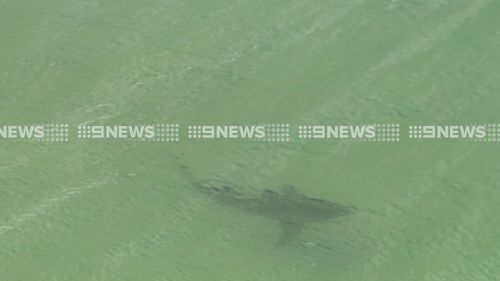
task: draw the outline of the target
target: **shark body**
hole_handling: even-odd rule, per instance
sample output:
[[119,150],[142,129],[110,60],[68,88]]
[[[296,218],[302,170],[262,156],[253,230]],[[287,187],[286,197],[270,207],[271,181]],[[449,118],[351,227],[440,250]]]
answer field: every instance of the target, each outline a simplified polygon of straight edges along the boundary
[[202,192],[208,195],[216,201],[223,205],[229,206],[250,213],[257,215],[275,219],[279,221],[281,225],[282,231],[281,243],[285,243],[296,238],[303,228],[306,223],[316,222],[336,218],[348,215],[353,212],[353,208],[340,205],[336,203],[320,199],[312,198],[299,194],[293,186],[284,187],[282,193],[267,189],[259,196],[255,197],[249,197],[238,193],[234,187],[226,185],[218,186],[197,185],[196,187]]

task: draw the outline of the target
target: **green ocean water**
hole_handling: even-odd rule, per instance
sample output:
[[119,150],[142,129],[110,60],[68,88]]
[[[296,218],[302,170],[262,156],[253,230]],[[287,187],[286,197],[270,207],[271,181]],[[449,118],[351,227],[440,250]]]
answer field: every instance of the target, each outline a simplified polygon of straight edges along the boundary
[[[268,280],[374,280],[496,280],[500,274],[500,216],[497,209],[500,202],[499,143],[464,140],[413,140],[404,135],[398,143],[293,139],[290,143],[270,143],[241,140],[192,141],[182,134],[180,143],[157,143],[122,140],[80,140],[74,131],[66,144],[0,139],[0,281],[89,280]],[[95,124],[178,123],[183,127],[192,124],[245,124],[264,123],[317,124],[352,123],[401,123],[403,130],[410,124],[467,124],[500,123],[500,2],[493,0],[378,0],[307,0],[115,1],[60,1],[0,0],[0,118],[2,125],[44,123]],[[231,182],[250,197],[285,184],[295,186],[301,194],[355,207],[360,211],[338,219],[308,224],[294,242],[279,246],[280,223],[223,206],[194,190],[181,169],[186,166],[197,179]]]

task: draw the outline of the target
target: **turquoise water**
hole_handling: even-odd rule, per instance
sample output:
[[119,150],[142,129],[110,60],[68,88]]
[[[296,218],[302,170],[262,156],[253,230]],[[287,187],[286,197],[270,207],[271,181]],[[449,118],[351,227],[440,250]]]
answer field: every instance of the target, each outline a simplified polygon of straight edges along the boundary
[[[122,140],[79,140],[74,135],[68,143],[46,143],[22,140],[0,140],[0,280],[315,280],[494,280],[500,273],[499,229],[497,208],[499,200],[498,144],[463,140],[418,141],[404,137],[397,143],[292,139],[291,143],[267,143],[238,140],[194,141],[182,134],[180,143],[153,143]],[[499,123],[499,5],[497,1],[384,1],[92,1],[0,1],[0,73],[1,93],[0,114],[3,125],[57,122],[79,124],[180,123],[181,128],[191,124],[245,124],[262,123],[319,124],[344,123],[401,123],[402,128],[414,123],[451,124]],[[275,190],[283,184],[294,185],[301,194],[356,207],[359,211],[348,217],[308,224],[293,242],[281,246],[279,222],[224,206],[195,190],[181,170],[185,165],[196,179],[232,183],[246,196],[257,197],[267,189]]]

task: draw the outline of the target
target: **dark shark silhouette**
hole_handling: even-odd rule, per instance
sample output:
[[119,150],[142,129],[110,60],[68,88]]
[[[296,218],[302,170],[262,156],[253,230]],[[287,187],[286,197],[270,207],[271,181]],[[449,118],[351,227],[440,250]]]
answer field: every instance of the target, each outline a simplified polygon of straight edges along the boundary
[[286,243],[296,238],[307,223],[316,222],[341,217],[351,214],[355,208],[343,206],[339,204],[320,199],[312,198],[299,194],[293,186],[287,186],[283,187],[281,192],[266,189],[260,196],[254,197],[245,196],[241,194],[231,185],[212,185],[205,183],[195,183],[195,187],[221,204],[229,206],[250,213],[278,220],[281,224],[282,232],[280,243]]

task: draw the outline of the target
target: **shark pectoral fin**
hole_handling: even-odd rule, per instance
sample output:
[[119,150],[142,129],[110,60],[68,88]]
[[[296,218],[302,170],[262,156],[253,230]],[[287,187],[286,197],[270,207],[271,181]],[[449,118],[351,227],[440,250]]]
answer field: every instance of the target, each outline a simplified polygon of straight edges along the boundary
[[295,222],[291,221],[281,220],[280,223],[281,223],[282,233],[280,241],[280,244],[283,244],[295,239],[299,234],[302,230],[304,226],[304,224],[299,222]]

